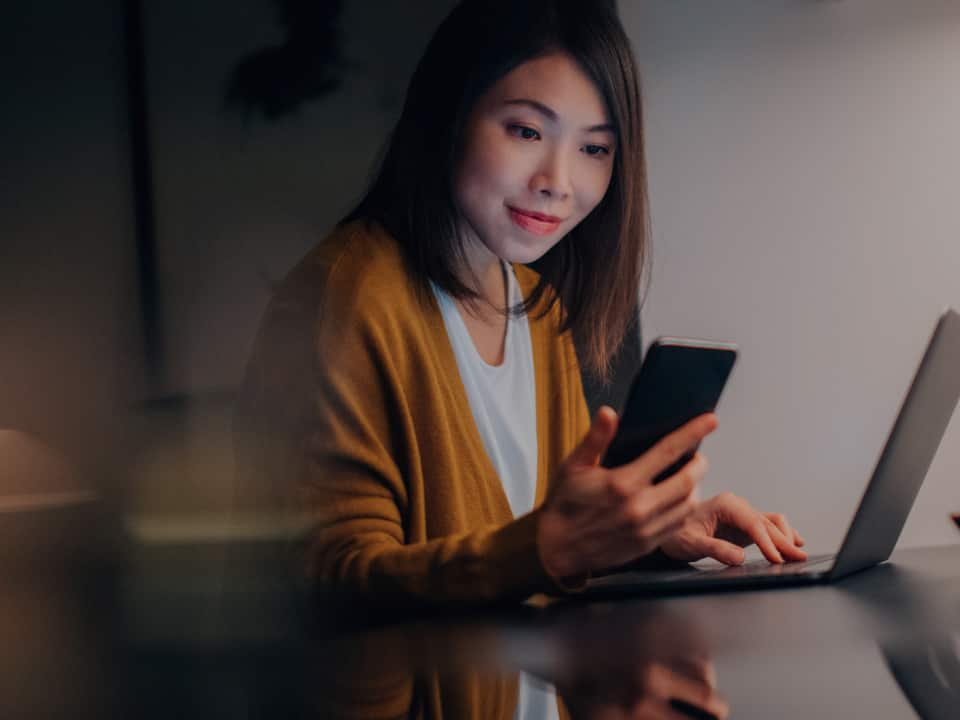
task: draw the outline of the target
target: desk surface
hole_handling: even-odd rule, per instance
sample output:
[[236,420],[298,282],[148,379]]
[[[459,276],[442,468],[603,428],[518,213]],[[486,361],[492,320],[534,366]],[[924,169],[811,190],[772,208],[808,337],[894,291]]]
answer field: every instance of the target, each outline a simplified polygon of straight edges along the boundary
[[0,656],[0,712],[3,716],[198,717],[333,717],[337,712],[355,717],[512,717],[518,675],[557,686],[577,716],[599,717],[613,699],[636,708],[650,689],[652,667],[711,678],[734,718],[955,717],[960,691],[960,546],[897,551],[891,562],[830,586],[596,602],[563,602],[552,606],[402,620],[363,630],[318,630],[289,595],[265,588],[246,552],[243,581],[237,581],[223,547],[171,547],[144,550],[119,580],[81,582],[63,577],[8,583],[0,593],[0,626],[4,640]]

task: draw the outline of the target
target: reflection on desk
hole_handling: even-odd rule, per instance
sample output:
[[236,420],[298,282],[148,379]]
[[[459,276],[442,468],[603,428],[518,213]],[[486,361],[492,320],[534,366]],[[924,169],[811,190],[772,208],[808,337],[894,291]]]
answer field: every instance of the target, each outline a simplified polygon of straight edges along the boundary
[[[21,562],[0,588],[0,716],[5,717],[200,718],[269,717],[411,717],[426,718],[515,717],[521,676],[533,687],[557,691],[560,717],[698,717],[777,718],[844,717],[907,718],[955,712],[955,691],[946,652],[960,631],[960,546],[898,551],[892,562],[828,587],[599,602],[575,599],[543,607],[527,606],[376,620],[377,625],[350,626],[279,572],[286,549],[268,544],[171,544],[124,547],[121,564],[107,568],[91,563],[33,564]],[[945,693],[933,694],[931,682],[940,682]]]
[[922,634],[908,641],[887,643],[883,648],[884,657],[895,679],[919,715],[926,720],[950,720],[956,718],[960,709],[960,632],[945,631],[938,634]]
[[[320,717],[369,718],[389,717],[442,718],[523,718],[546,717],[605,718],[726,718],[730,711],[716,690],[716,674],[695,624],[661,607],[638,613],[612,613],[609,608],[581,608],[543,612],[533,617],[441,624],[424,623],[375,632],[348,633],[337,642],[338,665],[315,686],[317,703],[313,708]],[[553,707],[533,704],[517,708],[523,682],[555,688],[558,699]]]

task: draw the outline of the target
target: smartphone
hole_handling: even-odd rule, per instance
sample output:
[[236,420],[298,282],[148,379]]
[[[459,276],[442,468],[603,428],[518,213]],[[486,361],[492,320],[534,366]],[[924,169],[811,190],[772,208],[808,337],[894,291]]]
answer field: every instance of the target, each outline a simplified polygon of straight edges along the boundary
[[[715,411],[724,387],[736,361],[738,347],[731,343],[676,337],[660,337],[652,343],[633,382],[620,418],[618,430],[602,461],[603,466],[613,468],[630,462],[648,450],[663,437],[703,413]],[[693,449],[659,475],[652,482],[661,482],[674,474],[693,458],[697,448]]]

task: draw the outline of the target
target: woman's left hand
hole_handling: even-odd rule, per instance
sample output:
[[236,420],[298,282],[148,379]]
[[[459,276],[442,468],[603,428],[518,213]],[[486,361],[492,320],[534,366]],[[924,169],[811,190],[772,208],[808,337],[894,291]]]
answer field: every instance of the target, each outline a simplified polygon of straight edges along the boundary
[[727,492],[700,503],[686,519],[680,528],[661,544],[661,551],[673,559],[688,562],[710,557],[728,565],[738,565],[744,563],[745,555],[743,548],[751,544],[756,544],[768,561],[775,563],[806,560],[807,556],[801,548],[806,542],[790,525],[785,517],[778,513],[762,513],[756,510],[744,499]]

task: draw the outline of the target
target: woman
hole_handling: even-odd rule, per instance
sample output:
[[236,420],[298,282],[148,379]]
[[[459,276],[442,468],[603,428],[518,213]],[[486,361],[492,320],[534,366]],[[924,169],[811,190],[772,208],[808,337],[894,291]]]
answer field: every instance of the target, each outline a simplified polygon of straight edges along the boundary
[[636,309],[648,234],[640,97],[634,59],[612,4],[567,0],[464,0],[439,27],[418,67],[378,175],[358,207],[285,279],[266,314],[248,370],[242,414],[249,420],[240,450],[240,468],[276,483],[292,479],[312,521],[306,569],[322,586],[392,603],[429,604],[489,602],[578,589],[590,574],[629,562],[688,561],[709,555],[732,565],[743,561],[743,545],[755,542],[772,562],[804,558],[801,539],[781,515],[760,513],[729,493],[698,503],[695,490],[707,470],[701,453],[675,475],[654,487],[650,480],[717,427],[714,415],[698,417],[628,465],[608,471],[597,463],[616,431],[617,414],[608,407],[588,418],[572,337],[578,338],[586,368],[602,377]]

